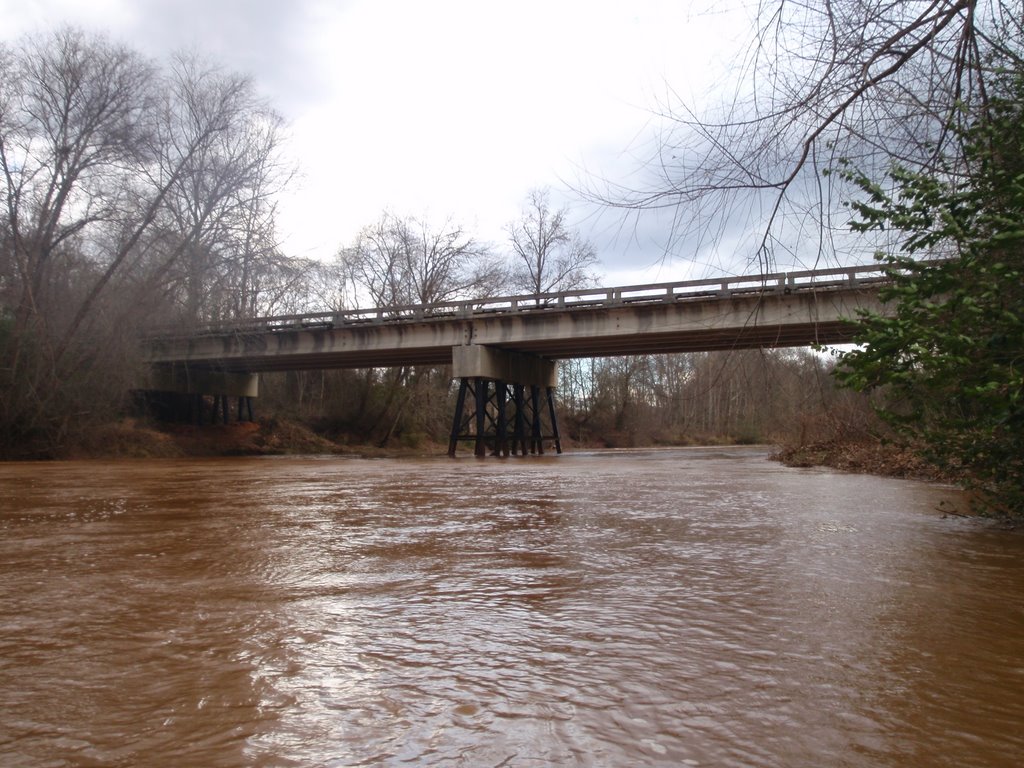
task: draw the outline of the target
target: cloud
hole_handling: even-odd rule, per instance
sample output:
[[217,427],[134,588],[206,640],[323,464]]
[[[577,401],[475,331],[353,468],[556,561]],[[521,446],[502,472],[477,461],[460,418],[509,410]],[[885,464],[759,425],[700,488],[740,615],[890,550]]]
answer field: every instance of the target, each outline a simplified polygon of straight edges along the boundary
[[324,85],[319,76],[320,69],[303,42],[315,12],[315,4],[309,0],[282,2],[277,0],[181,0],[136,0],[132,5],[135,10],[133,23],[126,30],[142,48],[163,51],[193,48],[224,63],[232,69],[251,74],[276,107],[286,113],[297,114],[307,104],[316,100]]
[[[253,76],[259,88],[290,123],[290,153],[301,170],[294,190],[282,200],[279,231],[289,254],[327,258],[385,210],[440,219],[453,216],[485,240],[502,241],[504,225],[518,215],[522,201],[533,186],[573,186],[582,172],[611,177],[635,171],[637,159],[628,150],[653,133],[651,107],[668,84],[687,92],[698,91],[716,75],[709,67],[720,19],[695,15],[688,4],[643,0],[627,3],[606,0],[521,0],[515,4],[454,0],[436,4],[411,0],[293,0],[92,0],[0,0],[0,11],[16,20],[0,32],[4,38],[63,22],[103,30],[158,59],[179,48],[191,48]],[[617,212],[599,211],[568,198],[578,221],[592,235],[609,270],[663,269],[670,219],[662,215],[616,221]]]
[[313,0],[291,0],[286,3],[273,0],[92,0],[87,4],[77,0],[0,0],[0,9],[6,21],[2,35],[7,39],[68,24],[106,33],[148,55],[161,59],[178,50],[195,50],[233,70],[251,74],[262,91],[280,111],[294,115],[316,100],[324,87],[318,76],[320,69],[303,43],[307,29],[314,23],[317,5]]

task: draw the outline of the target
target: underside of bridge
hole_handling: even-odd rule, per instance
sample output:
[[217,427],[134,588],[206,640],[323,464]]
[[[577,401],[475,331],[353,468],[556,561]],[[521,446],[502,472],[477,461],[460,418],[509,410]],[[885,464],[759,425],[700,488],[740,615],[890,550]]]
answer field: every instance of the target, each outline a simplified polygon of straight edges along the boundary
[[541,307],[512,314],[482,313],[466,317],[452,316],[397,323],[389,322],[277,327],[270,331],[252,328],[157,338],[148,343],[152,362],[187,361],[192,367],[236,372],[451,364],[453,346],[479,345],[556,360],[574,358],[798,346],[849,342],[853,329],[851,320],[861,308],[878,309],[877,295],[867,291],[824,292],[787,295],[745,296],[710,301],[683,301],[576,309]]
[[[455,456],[459,441],[472,443],[475,456],[545,454],[545,444],[562,453],[555,406],[556,362],[539,357],[482,345],[449,346],[444,364],[452,364],[452,378],[460,382],[449,440],[449,456]],[[234,410],[228,402],[237,399],[237,421],[252,420],[252,403],[259,393],[259,375],[178,362],[153,365],[150,379],[143,391],[149,408],[165,419],[195,423],[227,423]]]
[[453,455],[459,441],[472,441],[476,455],[542,452],[546,441],[561,451],[554,405],[555,359],[837,344],[850,341],[854,326],[851,320],[861,310],[880,311],[877,288],[847,283],[821,290],[780,291],[606,303],[594,306],[526,305],[511,311],[478,310],[432,316],[421,313],[408,318],[336,322],[321,316],[248,321],[235,327],[218,327],[189,334],[161,336],[147,342],[156,389],[214,398],[213,413],[227,414],[227,397],[250,398],[257,394],[257,372],[335,368],[378,368],[405,365],[453,366],[453,376],[460,384],[448,451]]
[[207,421],[228,423],[234,408],[230,407],[232,399],[237,403],[237,421],[253,420],[253,400],[259,396],[259,374],[219,370],[209,366],[193,365],[183,362],[155,364],[150,369],[150,380],[138,391],[148,412],[155,414],[160,420],[201,424]]

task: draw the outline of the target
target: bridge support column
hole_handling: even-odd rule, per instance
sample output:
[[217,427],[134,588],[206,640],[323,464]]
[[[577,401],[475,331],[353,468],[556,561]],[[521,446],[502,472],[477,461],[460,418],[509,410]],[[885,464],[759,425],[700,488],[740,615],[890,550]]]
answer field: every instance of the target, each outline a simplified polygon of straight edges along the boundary
[[186,365],[161,366],[152,367],[150,378],[142,392],[149,407],[155,409],[161,417],[187,421],[200,425],[206,420],[205,410],[209,408],[209,422],[215,425],[220,419],[226,425],[229,420],[229,397],[237,397],[237,409],[238,421],[253,420],[253,400],[258,394],[258,375],[202,369],[190,369]]
[[475,456],[482,457],[491,454],[505,457],[518,454],[526,455],[528,445],[530,453],[543,455],[545,441],[549,441],[558,453],[562,452],[556,418],[555,401],[556,370],[554,361],[479,345],[453,346],[453,377],[460,381],[448,450],[449,456],[455,456],[458,441],[473,441]]

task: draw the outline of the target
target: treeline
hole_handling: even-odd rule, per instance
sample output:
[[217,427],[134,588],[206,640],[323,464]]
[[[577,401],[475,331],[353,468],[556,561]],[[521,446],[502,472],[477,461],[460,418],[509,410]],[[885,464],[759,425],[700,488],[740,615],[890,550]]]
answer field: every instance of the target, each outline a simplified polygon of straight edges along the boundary
[[866,399],[835,389],[831,379],[832,360],[806,349],[794,350],[743,350],[727,352],[651,355],[566,362],[561,368],[559,395],[568,437],[582,443],[622,447],[658,444],[812,442],[857,430],[871,419]]
[[138,331],[152,323],[263,312],[287,300],[291,283],[302,269],[278,251],[274,234],[274,197],[289,174],[280,159],[282,120],[256,93],[251,81],[192,56],[179,56],[162,66],[121,45],[71,28],[47,36],[26,38],[14,47],[0,47],[0,166],[5,204],[0,226],[0,429],[4,454],[47,454],[75,437],[75,433],[117,413],[140,372],[136,352]]
[[[386,211],[327,262],[290,257],[280,249],[275,228],[275,202],[294,174],[285,157],[282,118],[258,95],[251,80],[190,54],[157,63],[118,43],[73,28],[0,47],[0,158],[5,200],[0,229],[0,456],[53,456],[129,410],[129,393],[145,376],[138,352],[140,335],[150,328],[238,317],[427,302],[515,292],[530,293],[578,288],[596,282],[596,250],[569,225],[567,211],[552,204],[548,189],[532,191],[501,245],[483,242],[452,218],[439,224]],[[804,430],[835,398],[821,357],[809,353],[747,352],[724,355],[679,355],[568,362],[560,369],[563,431],[582,443],[622,445],[719,439],[762,440]],[[305,372],[265,377],[262,411],[300,417],[335,438],[382,443],[446,439],[454,403],[448,370],[398,368],[386,370]]]
[[[572,445],[587,447],[626,447],[720,443],[782,443],[802,445],[837,439],[861,440],[878,427],[866,397],[834,387],[831,358],[803,349],[654,355],[562,361],[559,365],[558,416],[562,439]],[[444,444],[450,435],[456,395],[447,369],[411,367],[354,371],[307,371],[265,376],[262,406],[277,414],[308,423],[319,432],[339,442],[417,447],[429,442]]]

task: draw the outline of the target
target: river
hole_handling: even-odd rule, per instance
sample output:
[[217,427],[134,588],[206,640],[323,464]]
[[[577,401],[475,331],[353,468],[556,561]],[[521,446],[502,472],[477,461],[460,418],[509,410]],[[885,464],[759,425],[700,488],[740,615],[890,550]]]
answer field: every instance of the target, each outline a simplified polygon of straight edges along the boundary
[[964,503],[957,491],[922,483],[781,467],[756,448],[591,453],[507,459],[368,460],[331,457],[0,464],[0,765],[7,766],[814,766],[1019,766],[1024,752],[1024,533],[944,513]]

